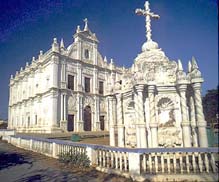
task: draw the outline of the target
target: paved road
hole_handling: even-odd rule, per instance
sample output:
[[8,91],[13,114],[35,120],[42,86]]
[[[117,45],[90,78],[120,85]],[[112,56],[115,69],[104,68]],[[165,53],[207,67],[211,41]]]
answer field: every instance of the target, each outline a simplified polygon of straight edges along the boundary
[[83,171],[78,169],[74,169],[59,162],[58,160],[47,157],[43,155],[21,149],[15,147],[7,143],[0,140],[0,182],[30,182],[35,181],[33,182],[41,181],[45,182],[49,181],[56,182],[73,182],[71,181],[78,182],[100,182],[104,181],[109,182],[130,182],[133,180],[122,178],[124,177],[119,177],[115,175],[106,174],[99,172],[94,169],[90,169],[86,171]]

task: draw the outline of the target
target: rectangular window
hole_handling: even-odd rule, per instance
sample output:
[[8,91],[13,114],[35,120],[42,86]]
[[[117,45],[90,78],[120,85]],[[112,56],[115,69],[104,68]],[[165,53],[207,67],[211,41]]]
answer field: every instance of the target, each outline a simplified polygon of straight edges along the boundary
[[68,89],[74,90],[74,76],[70,75],[68,75]]
[[99,94],[102,94],[103,96],[104,90],[104,85],[102,81],[99,81]]
[[86,77],[85,78],[84,82],[85,80],[85,92],[89,93],[90,91],[90,78]]

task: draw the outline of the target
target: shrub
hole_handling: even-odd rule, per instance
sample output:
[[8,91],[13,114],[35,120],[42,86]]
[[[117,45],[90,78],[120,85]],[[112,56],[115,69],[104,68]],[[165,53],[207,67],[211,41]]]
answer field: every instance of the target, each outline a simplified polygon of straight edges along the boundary
[[90,165],[90,161],[87,155],[88,154],[83,153],[68,151],[70,152],[62,153],[59,155],[59,161],[60,161],[67,164],[71,164],[77,167],[84,168],[88,168]]

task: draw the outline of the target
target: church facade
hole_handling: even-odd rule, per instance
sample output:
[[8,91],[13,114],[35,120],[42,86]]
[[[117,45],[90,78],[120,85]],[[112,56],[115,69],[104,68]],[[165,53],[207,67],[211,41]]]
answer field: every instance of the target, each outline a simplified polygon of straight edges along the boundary
[[15,129],[19,132],[30,132],[49,133],[65,131],[95,131],[108,130],[108,118],[106,94],[107,90],[107,86],[119,78],[122,72],[121,68],[115,66],[112,59],[108,64],[106,59],[102,57],[98,50],[98,41],[95,34],[89,30],[87,20],[85,20],[85,25],[82,31],[78,25],[74,38],[74,43],[66,48],[62,39],[59,45],[55,37],[51,49],[44,53],[41,50],[38,59],[33,58],[30,65],[27,63],[24,69],[22,68],[15,74],[14,79],[11,75],[10,84],[9,113],[8,128]]
[[[145,9],[136,9],[136,14],[144,16],[146,25],[146,41],[142,46],[142,52],[137,55],[131,68],[123,71],[122,78],[122,85],[118,81],[113,88],[109,97],[109,106],[111,114],[109,119],[110,127],[110,145],[115,146],[137,148],[176,147],[208,147],[206,128],[206,123],[203,112],[201,93],[201,84],[203,80],[195,58],[188,62],[188,69],[187,74],[183,69],[181,61],[173,61],[169,59],[155,41],[152,40],[151,25],[151,18],[159,19],[159,16],[150,11],[149,2],[145,1]],[[119,134],[116,140],[115,130]]]
[[101,55],[98,51],[98,41],[95,35],[89,30],[87,20],[85,20],[85,25],[83,31],[78,26],[74,38],[74,43],[65,48],[63,40],[59,44],[55,38],[51,49],[43,54],[41,51],[37,60],[33,59],[30,65],[27,64],[25,68],[16,73],[15,77],[11,76],[10,85],[9,114],[9,129],[15,129],[20,132],[36,132],[49,133],[61,131],[98,131],[105,130],[110,132],[110,146],[137,148],[174,147],[208,147],[206,128],[206,123],[203,112],[201,94],[201,85],[203,81],[200,70],[194,57],[188,63],[188,69],[186,73],[180,60],[176,61],[169,59],[155,41],[152,40],[151,29],[151,18],[159,18],[159,15],[150,12],[149,4],[146,0],[145,9],[137,9],[136,14],[145,16],[146,30],[146,41],[142,46],[142,51],[137,55],[131,68],[122,68],[115,66],[112,60],[108,64],[106,58],[103,59]]

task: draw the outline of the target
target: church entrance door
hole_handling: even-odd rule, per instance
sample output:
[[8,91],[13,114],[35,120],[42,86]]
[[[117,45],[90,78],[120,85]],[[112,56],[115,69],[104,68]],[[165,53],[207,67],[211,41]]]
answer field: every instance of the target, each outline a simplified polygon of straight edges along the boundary
[[91,107],[90,106],[86,106],[84,109],[84,131],[91,131]]
[[103,132],[104,128],[104,116],[100,116],[100,130],[102,130]]
[[67,130],[70,131],[74,131],[74,115],[68,115],[68,119]]

